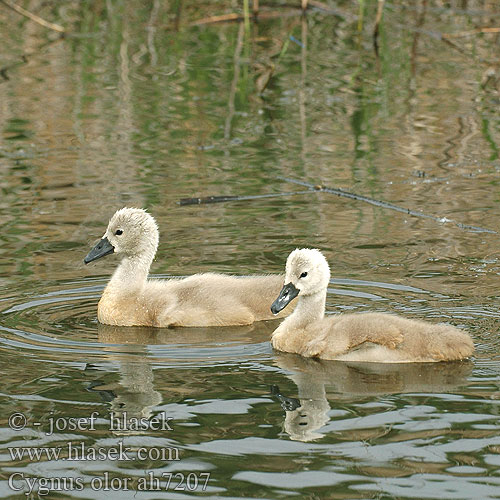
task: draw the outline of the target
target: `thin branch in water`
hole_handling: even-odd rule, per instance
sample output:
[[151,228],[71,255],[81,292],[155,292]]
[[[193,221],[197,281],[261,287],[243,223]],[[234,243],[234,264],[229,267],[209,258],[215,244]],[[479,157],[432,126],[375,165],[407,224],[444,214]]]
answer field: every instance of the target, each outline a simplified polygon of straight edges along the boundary
[[211,16],[200,19],[189,24],[192,26],[202,25],[207,24],[211,24],[227,22],[231,22],[243,20],[244,16],[234,13],[228,14],[215,16]]
[[472,30],[454,33],[444,34],[442,34],[442,37],[447,39],[452,38],[464,37],[471,36],[482,33],[500,33],[500,28],[492,27],[487,27],[485,28],[479,28]]
[[[190,23],[189,26],[197,26],[211,24],[230,22],[237,22],[244,21],[245,17],[246,16],[235,13],[206,17]],[[303,12],[299,9],[290,9],[284,12],[282,11],[259,11],[259,20],[268,20],[277,18],[281,19],[285,17],[289,17],[300,16]]]
[[60,33],[66,33],[66,30],[61,26],[57,24],[49,22],[21,7],[10,0],[0,0],[0,4],[1,3],[22,15],[42,26]]
[[182,206],[208,204],[227,202],[231,201],[235,202],[242,201],[248,201],[260,199],[283,197],[296,195],[309,194],[316,191],[315,189],[310,189],[299,191],[264,194],[259,195],[237,196],[212,196],[204,197],[184,198],[178,201],[178,205]]
[[416,217],[430,219],[442,223],[451,223],[462,229],[477,232],[482,232],[494,234],[498,234],[496,231],[489,229],[476,226],[468,225],[443,217],[439,217],[432,215],[426,214],[422,212],[409,209],[383,201],[357,194],[337,188],[331,188],[320,185],[321,186],[316,186],[307,182],[279,176],[277,178],[286,182],[295,184],[310,188],[310,190],[316,190],[355,200],[360,201],[374,205],[378,207],[385,208],[407,214],[408,215]]

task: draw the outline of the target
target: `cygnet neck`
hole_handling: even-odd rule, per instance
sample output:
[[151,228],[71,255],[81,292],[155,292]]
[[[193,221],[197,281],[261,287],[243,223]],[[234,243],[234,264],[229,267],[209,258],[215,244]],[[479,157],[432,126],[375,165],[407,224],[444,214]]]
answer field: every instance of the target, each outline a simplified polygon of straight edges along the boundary
[[325,289],[315,293],[301,296],[299,294],[297,306],[294,311],[285,321],[290,324],[293,323],[297,327],[301,327],[318,320],[321,320],[324,316],[326,300],[326,289]]
[[134,256],[125,255],[122,259],[118,267],[115,271],[108,284],[107,288],[115,290],[118,292],[133,292],[143,288],[146,282],[154,255],[149,255],[145,253],[133,255]]

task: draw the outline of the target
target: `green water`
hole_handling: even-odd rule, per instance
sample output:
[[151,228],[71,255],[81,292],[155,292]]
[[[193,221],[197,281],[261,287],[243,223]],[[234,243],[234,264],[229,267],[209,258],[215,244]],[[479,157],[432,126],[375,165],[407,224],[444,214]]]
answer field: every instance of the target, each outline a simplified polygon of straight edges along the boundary
[[[357,2],[328,2],[343,15],[311,10],[305,18],[285,8],[284,3],[262,4],[262,18],[247,31],[237,23],[190,25],[199,18],[239,11],[239,2],[109,2],[22,3],[25,8],[70,30],[64,39],[0,4],[0,350],[1,354],[0,493],[1,498],[172,498],[441,499],[500,498],[499,384],[500,376],[498,233],[466,230],[447,220],[497,231],[499,216],[500,143],[498,41],[494,34],[472,34],[445,43],[435,33],[460,33],[495,24],[500,12],[493,2],[426,3],[407,9],[385,2],[376,58],[371,37],[377,2],[365,2],[362,21]],[[97,300],[116,263],[112,256],[85,267],[82,260],[115,210],[124,206],[146,207],[158,221],[162,241],[152,271],[155,276],[183,276],[206,270],[245,275],[282,272],[289,251],[304,246],[320,248],[331,262],[332,277],[327,299],[327,313],[385,311],[436,322],[447,321],[472,333],[477,353],[470,362],[414,366],[351,364],[315,361],[272,351],[268,342],[276,321],[235,328],[164,329],[105,327],[96,321]],[[422,218],[323,192],[204,205],[180,206],[178,200],[189,197],[274,194],[304,190],[282,177],[346,190],[440,218]],[[125,415],[138,425],[124,430],[114,424]],[[286,412],[271,386],[291,404]],[[279,10],[281,16],[267,20],[266,15]]]

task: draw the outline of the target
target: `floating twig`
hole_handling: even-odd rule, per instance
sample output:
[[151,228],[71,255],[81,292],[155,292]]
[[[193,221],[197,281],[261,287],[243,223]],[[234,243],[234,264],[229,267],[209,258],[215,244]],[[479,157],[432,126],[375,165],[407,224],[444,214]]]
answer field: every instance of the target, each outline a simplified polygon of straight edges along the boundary
[[228,14],[215,16],[211,16],[200,19],[189,24],[192,26],[208,24],[212,24],[228,22],[232,22],[239,21],[243,20],[243,16],[235,13]]
[[2,3],[13,10],[22,15],[42,26],[60,33],[65,33],[66,31],[63,27],[57,24],[49,22],[21,7],[10,0],[0,0],[0,3]]
[[308,188],[307,190],[256,195],[237,196],[237,195],[184,198],[177,203],[182,206],[230,202],[246,201],[270,198],[274,198],[323,192],[371,204],[375,206],[400,212],[410,216],[428,219],[441,223],[450,223],[464,230],[494,234],[498,234],[496,231],[486,228],[461,223],[445,217],[439,217],[399,206],[391,203],[361,195],[338,188],[333,188],[320,185],[315,185],[304,181],[278,176],[277,179],[290,183],[303,186]]
[[[240,22],[245,20],[245,16],[241,14],[233,13],[223,15],[206,17],[190,23],[189,26],[198,26],[212,24],[217,24],[235,22]],[[300,9],[290,9],[284,12],[282,11],[260,11],[258,18],[260,20],[269,20],[279,18],[299,16],[303,13]]]
[[497,232],[490,229],[464,224],[445,217],[439,217],[410,209],[365,196],[356,194],[339,188],[331,188],[320,185],[314,185],[307,182],[279,176],[277,178],[286,182],[295,184],[310,188],[310,190],[320,191],[355,200],[360,201],[384,208],[400,212],[415,217],[430,219],[442,223],[451,223],[462,229],[477,232],[482,232],[486,233],[497,234]]
[[203,197],[183,198],[177,203],[181,206],[195,205],[228,202],[246,201],[260,199],[281,197],[306,194],[309,194],[315,191],[314,189],[308,189],[308,190],[289,192],[274,193],[257,195],[237,196],[213,196]]
[[474,35],[482,33],[500,33],[500,28],[496,27],[487,27],[483,28],[479,28],[472,30],[454,33],[442,34],[442,37],[447,39],[452,38],[465,37]]

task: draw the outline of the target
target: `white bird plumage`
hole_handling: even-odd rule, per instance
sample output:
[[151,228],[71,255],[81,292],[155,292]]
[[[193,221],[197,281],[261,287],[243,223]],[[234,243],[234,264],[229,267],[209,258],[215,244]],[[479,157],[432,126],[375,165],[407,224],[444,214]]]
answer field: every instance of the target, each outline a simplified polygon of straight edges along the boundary
[[106,287],[98,304],[98,320],[104,324],[126,326],[154,326],[158,327],[181,326],[222,326],[250,324],[257,320],[273,319],[269,305],[280,289],[284,276],[276,275],[240,277],[212,273],[196,274],[184,279],[148,280],[149,269],[157,250],[159,239],[158,227],[154,218],[143,209],[131,208],[122,208],[115,213],[110,220],[105,234],[84,259],[85,264],[112,253],[121,257],[121,261]]
[[325,317],[326,292],[330,277],[329,266],[323,254],[318,249],[296,249],[289,256],[286,263],[285,285],[272,306],[272,312],[277,313],[283,310],[291,300],[298,295],[296,307],[293,313],[282,322],[272,335],[271,342],[273,347],[281,351],[299,354],[303,356],[334,360],[376,362],[433,362],[465,359],[473,354],[474,348],[471,337],[465,332],[451,325],[442,323],[436,324],[385,313],[362,313],[333,315]]

